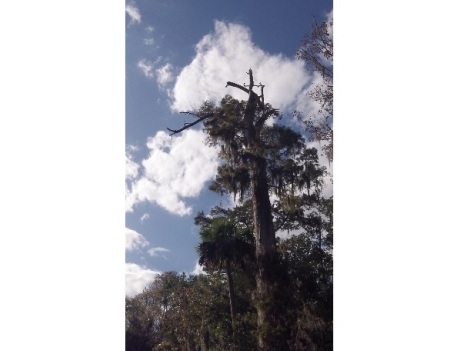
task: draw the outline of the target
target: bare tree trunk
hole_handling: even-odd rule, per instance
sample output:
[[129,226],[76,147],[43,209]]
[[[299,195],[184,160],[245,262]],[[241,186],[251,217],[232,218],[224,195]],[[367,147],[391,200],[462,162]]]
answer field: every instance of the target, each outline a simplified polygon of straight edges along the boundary
[[252,192],[254,228],[257,267],[256,278],[256,295],[258,338],[258,350],[265,351],[286,350],[284,343],[286,339],[280,335],[282,329],[278,322],[282,319],[272,313],[279,311],[275,307],[279,287],[276,281],[277,254],[271,206],[269,195],[266,159],[259,153],[260,147],[256,147],[258,143],[258,137],[262,125],[255,125],[254,121],[257,108],[264,109],[263,100],[252,89],[254,85],[252,71],[249,69],[249,90],[235,83],[227,82],[231,85],[249,93],[249,98],[246,106],[244,118],[244,137],[247,149],[250,153],[249,161]]

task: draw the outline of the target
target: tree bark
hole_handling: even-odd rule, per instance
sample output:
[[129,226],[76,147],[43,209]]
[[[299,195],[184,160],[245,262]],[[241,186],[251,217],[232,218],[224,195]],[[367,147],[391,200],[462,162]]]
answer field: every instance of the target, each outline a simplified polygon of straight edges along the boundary
[[[257,137],[261,133],[254,124],[255,115],[259,107],[263,110],[264,106],[258,95],[252,90],[254,85],[252,70],[249,70],[249,89],[244,88],[235,83],[228,82],[228,85],[239,88],[249,94],[244,115],[244,135],[245,145],[251,156],[249,157],[253,207],[254,232],[256,251],[257,270],[256,275],[256,295],[258,338],[258,350],[263,351],[286,350],[283,342],[286,338],[280,336],[282,328],[278,323],[281,319],[273,315],[277,297],[277,290],[280,288],[275,280],[276,272],[277,253],[275,239],[275,234],[268,186],[267,167],[267,161],[260,152],[261,148]],[[263,123],[258,128],[262,127]]]
[[272,345],[269,346],[270,332],[274,327],[269,321],[268,310],[266,306],[274,301],[274,293],[271,278],[272,274],[271,269],[271,264],[276,253],[275,236],[273,225],[266,173],[266,160],[257,156],[253,162],[252,169],[251,182],[253,194],[254,230],[255,234],[256,254],[257,267],[256,278],[257,292],[256,290],[257,306],[257,323],[259,332],[258,341],[258,350],[273,350]]

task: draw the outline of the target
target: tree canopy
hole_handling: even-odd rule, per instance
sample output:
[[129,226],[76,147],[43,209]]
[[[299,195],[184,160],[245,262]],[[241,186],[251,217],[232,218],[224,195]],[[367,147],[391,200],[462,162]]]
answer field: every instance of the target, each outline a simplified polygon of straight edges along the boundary
[[[210,186],[211,190],[221,195],[232,195],[237,201],[232,208],[214,207],[207,214],[199,213],[194,219],[199,228],[200,242],[196,249],[206,274],[191,276],[169,272],[156,276],[154,283],[142,293],[126,300],[127,350],[282,350],[333,350],[333,198],[323,197],[323,186],[327,168],[319,163],[319,152],[325,151],[327,158],[332,161],[333,140],[332,129],[332,66],[333,46],[330,38],[331,22],[315,25],[297,55],[322,75],[324,83],[314,89],[310,96],[321,104],[324,119],[319,122],[303,119],[305,128],[302,132],[278,121],[279,111],[265,102],[264,85],[255,83],[253,70],[247,71],[248,83],[243,85],[228,81],[227,86],[235,87],[246,93],[246,100],[240,102],[227,94],[218,105],[207,101],[196,111],[185,112],[196,119],[178,129],[168,129],[173,135],[202,123],[209,145],[219,147],[220,163],[216,177]],[[310,146],[306,139],[306,131],[314,138],[327,141],[322,151]]]

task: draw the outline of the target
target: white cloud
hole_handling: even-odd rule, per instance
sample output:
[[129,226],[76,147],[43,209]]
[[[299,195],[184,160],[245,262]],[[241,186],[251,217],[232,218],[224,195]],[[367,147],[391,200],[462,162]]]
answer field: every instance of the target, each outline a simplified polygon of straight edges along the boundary
[[186,130],[181,135],[170,137],[165,131],[159,131],[153,138],[149,138],[147,145],[149,152],[148,157],[142,161],[143,176],[133,181],[127,194],[127,211],[132,211],[134,205],[144,201],[156,203],[170,212],[181,216],[191,214],[191,208],[184,203],[183,198],[197,197],[207,181],[214,178],[217,170],[217,158],[218,150],[205,144],[205,137],[203,131],[193,130]]
[[150,217],[148,213],[144,213],[142,217],[140,219],[141,223],[142,222],[144,221]]
[[215,21],[215,32],[207,35],[196,45],[196,55],[190,64],[182,69],[176,80],[172,93],[173,98],[172,105],[173,110],[196,110],[206,99],[216,103],[228,93],[238,99],[247,99],[246,93],[232,87],[225,87],[227,81],[233,81],[239,84],[247,83],[248,79],[247,71],[250,67],[253,71],[255,83],[260,83],[264,84],[265,101],[284,111],[287,107],[295,108],[298,99],[303,98],[303,105],[310,99],[305,95],[313,80],[305,68],[304,63],[294,58],[288,58],[281,55],[272,55],[255,46],[251,39],[250,29],[242,25]]
[[147,59],[141,59],[137,64],[138,68],[144,73],[145,77],[151,79],[155,78],[160,88],[163,88],[174,80],[173,71],[173,67],[169,62],[164,65],[159,67],[160,68],[155,68],[157,64],[161,61],[162,57],[158,57],[158,58],[155,62],[151,62]]
[[191,273],[192,275],[207,274],[204,270],[204,267],[198,263],[198,260],[195,265],[194,269]]
[[[173,84],[168,93],[172,100],[171,107],[175,110],[196,110],[205,99],[217,102],[226,94],[230,94],[239,99],[247,98],[245,93],[232,87],[225,88],[226,82],[230,80],[242,84],[247,82],[248,76],[246,72],[250,67],[254,72],[255,82],[265,84],[265,100],[283,111],[290,109],[302,110],[307,118],[312,115],[320,108],[307,94],[314,83],[320,82],[320,75],[310,75],[302,61],[280,55],[272,55],[255,46],[251,39],[250,29],[242,25],[215,21],[215,31],[203,37],[196,46],[196,55],[190,64],[182,69],[179,75],[174,79],[173,74],[173,66],[169,63],[155,70],[155,66],[160,59],[153,63],[146,60],[140,60],[139,67],[148,78],[156,78],[160,88]],[[132,180],[131,187],[127,189],[127,211],[132,211],[135,204],[145,201],[156,203],[172,213],[180,215],[189,215],[192,209],[184,203],[184,198],[197,197],[206,182],[215,176],[217,164],[217,150],[204,144],[202,131],[188,130],[180,135],[171,138],[166,132],[158,132],[155,137],[149,139],[147,146],[150,151],[148,156],[142,163],[141,167],[143,175]]]
[[134,263],[126,263],[125,265],[126,291],[126,296],[132,297],[140,293],[149,285],[153,282],[156,275],[161,274],[161,272],[145,268]]
[[126,250],[132,251],[138,248],[141,248],[146,246],[150,243],[144,238],[144,236],[137,232],[131,229],[127,228],[125,228],[125,230]]
[[126,179],[133,179],[137,177],[138,173],[139,165],[135,162],[133,160],[131,155],[127,153],[126,155],[126,159],[125,174]]
[[126,13],[130,16],[131,20],[129,24],[130,25],[137,23],[141,23],[141,16],[138,8],[133,4],[127,4],[125,9]]
[[150,256],[159,256],[161,252],[170,252],[170,250],[166,248],[160,247],[155,247],[151,248],[147,251]]
[[137,65],[142,71],[147,78],[153,78],[154,76],[154,70],[153,63],[146,59],[141,59],[138,63]]
[[173,67],[170,63],[167,63],[167,64],[156,70],[157,81],[161,88],[162,87],[163,87],[174,80],[173,73],[172,75]]

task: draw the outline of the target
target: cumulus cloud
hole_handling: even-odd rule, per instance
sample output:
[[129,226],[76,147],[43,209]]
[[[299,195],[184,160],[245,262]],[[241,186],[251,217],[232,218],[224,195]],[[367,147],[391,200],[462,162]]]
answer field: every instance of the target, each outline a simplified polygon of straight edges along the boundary
[[139,10],[134,3],[132,4],[127,4],[125,9],[126,13],[130,16],[131,20],[129,24],[130,25],[132,25],[136,23],[141,23],[141,15],[139,11]]
[[172,213],[182,216],[191,214],[191,208],[184,203],[183,199],[198,196],[206,182],[214,178],[217,170],[218,159],[217,158],[218,150],[205,144],[205,137],[202,131],[192,130],[186,130],[181,135],[171,137],[165,131],[160,131],[153,137],[148,139],[147,146],[149,150],[148,157],[142,161],[143,175],[132,182],[131,187],[127,193],[127,211],[131,212],[135,204],[145,201],[155,203]]
[[156,70],[157,81],[160,87],[165,87],[168,83],[172,82],[174,78],[172,73],[173,69],[173,66],[169,63],[167,63],[167,64],[163,66]]
[[146,287],[152,283],[156,275],[161,274],[161,272],[149,269],[145,267],[140,266],[134,263],[126,263],[125,265],[126,289],[126,296],[132,297],[142,292],[144,289]]
[[[247,99],[246,93],[232,87],[225,87],[228,80],[240,84],[247,83],[248,77],[246,73],[250,67],[253,71],[255,82],[264,84],[265,101],[284,111],[289,107],[294,108],[298,100],[305,96],[312,83],[312,78],[305,68],[304,63],[293,58],[288,58],[282,55],[271,55],[254,45],[249,28],[239,24],[216,21],[214,32],[204,36],[196,46],[196,55],[190,64],[182,69],[175,82],[172,93],[172,109],[177,110],[193,110],[198,108],[202,102],[209,100],[216,103],[228,93],[238,99]],[[308,99],[304,98],[302,104],[306,104]]]
[[125,230],[126,250],[131,251],[147,246],[149,244],[145,237],[139,233],[131,229],[127,228],[125,228]]
[[170,250],[166,248],[160,247],[154,247],[152,248],[151,248],[147,251],[150,256],[156,256],[156,257],[161,255],[161,253],[166,252],[170,252]]

